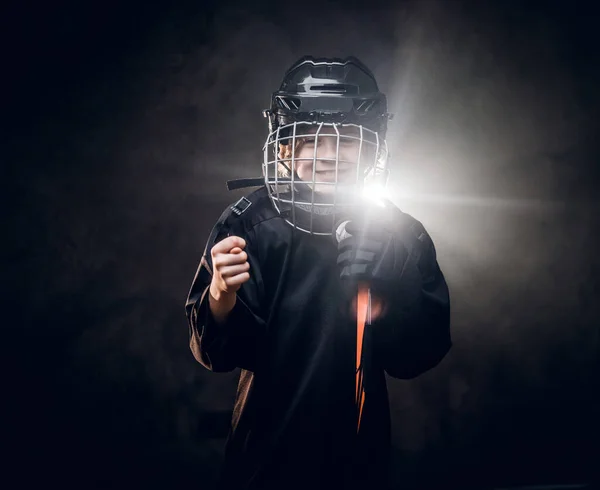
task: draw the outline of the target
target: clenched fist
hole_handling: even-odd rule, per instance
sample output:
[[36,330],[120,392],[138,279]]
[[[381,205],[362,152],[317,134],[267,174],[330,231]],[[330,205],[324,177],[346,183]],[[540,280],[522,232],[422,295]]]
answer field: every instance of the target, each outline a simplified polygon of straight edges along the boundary
[[213,274],[210,289],[210,307],[214,317],[218,320],[224,320],[235,304],[236,298],[236,293],[243,283],[247,282],[250,277],[249,271],[250,267],[248,259],[247,253],[243,251],[246,245],[245,239],[235,236],[229,236],[214,245],[211,250],[211,254],[213,267]]

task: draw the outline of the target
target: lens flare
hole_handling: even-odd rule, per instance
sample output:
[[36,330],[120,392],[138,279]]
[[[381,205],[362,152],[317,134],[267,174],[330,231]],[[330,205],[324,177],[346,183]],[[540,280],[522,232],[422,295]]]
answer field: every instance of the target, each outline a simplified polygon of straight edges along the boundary
[[368,202],[376,205],[380,207],[385,207],[385,201],[388,197],[388,193],[386,187],[380,184],[368,184],[363,187],[361,194],[362,199]]

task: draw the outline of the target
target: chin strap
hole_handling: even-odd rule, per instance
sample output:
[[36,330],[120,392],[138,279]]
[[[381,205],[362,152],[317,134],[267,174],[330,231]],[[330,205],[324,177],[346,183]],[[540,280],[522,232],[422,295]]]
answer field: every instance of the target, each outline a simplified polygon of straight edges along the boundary
[[255,178],[245,178],[230,180],[227,181],[227,189],[230,191],[244,188],[253,187],[259,187],[264,185],[265,181],[263,177],[259,177]]
[[[253,187],[260,187],[265,185],[265,177],[257,177],[255,178],[242,178],[230,180],[227,181],[227,187],[230,191],[244,188]],[[283,185],[288,185],[293,183],[297,185],[303,184],[308,185],[301,180],[296,173],[293,182],[290,177],[280,177],[276,182]],[[275,184],[275,182],[271,182],[271,184]]]

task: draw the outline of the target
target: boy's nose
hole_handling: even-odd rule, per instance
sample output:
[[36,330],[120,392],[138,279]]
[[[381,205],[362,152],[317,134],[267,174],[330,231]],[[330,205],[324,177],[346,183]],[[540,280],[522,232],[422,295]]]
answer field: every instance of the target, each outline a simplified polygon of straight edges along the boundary
[[337,137],[333,136],[323,136],[319,138],[317,149],[317,158],[335,158],[337,151]]

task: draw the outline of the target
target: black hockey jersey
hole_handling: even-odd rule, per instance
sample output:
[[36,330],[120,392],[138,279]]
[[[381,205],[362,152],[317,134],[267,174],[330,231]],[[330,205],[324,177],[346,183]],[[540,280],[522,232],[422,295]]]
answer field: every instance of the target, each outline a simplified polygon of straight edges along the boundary
[[[395,234],[406,246],[408,257],[386,290],[387,313],[369,328],[372,354],[360,431],[357,436],[355,394],[356,319],[351,313],[350,296],[341,283],[336,244],[330,237],[316,236],[295,230],[274,209],[264,187],[247,196],[253,205],[236,217],[228,207],[212,231],[186,303],[191,349],[198,362],[216,373],[242,368],[221,479],[220,488],[241,490],[386,488],[390,460],[390,415],[385,373],[400,379],[412,378],[437,365],[451,348],[449,291],[436,259],[435,247],[420,222],[395,208]],[[251,277],[239,290],[236,304],[225,324],[215,324],[208,305],[208,289],[212,278],[211,247],[227,235],[236,235],[245,238]]]

